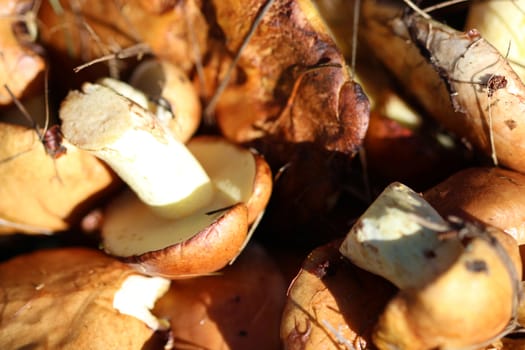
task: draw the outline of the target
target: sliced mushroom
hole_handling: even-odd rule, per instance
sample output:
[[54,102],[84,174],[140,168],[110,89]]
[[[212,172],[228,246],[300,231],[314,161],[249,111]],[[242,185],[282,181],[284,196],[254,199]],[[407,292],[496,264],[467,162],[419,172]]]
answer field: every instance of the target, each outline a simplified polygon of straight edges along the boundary
[[[59,248],[39,251],[16,257],[0,265],[0,277],[2,284],[0,305],[2,312],[0,327],[0,347],[4,349],[19,349],[23,348],[40,349],[59,348],[63,349],[104,348],[149,349],[148,345],[154,341],[156,331],[166,331],[166,322],[156,318],[149,311],[157,298],[164,294],[169,287],[170,281],[157,277],[146,277],[138,275],[132,268],[98,251],[85,248]],[[134,285],[131,290],[127,287],[130,283]]]
[[109,163],[141,199],[141,202],[130,192],[117,199],[108,208],[102,231],[104,249],[111,254],[122,258],[146,273],[173,277],[182,274],[206,273],[222,268],[239,253],[247,238],[248,224],[258,216],[268,201],[271,190],[271,176],[268,165],[256,154],[218,138],[202,138],[190,142],[188,150],[182,143],[175,141],[171,135],[153,115],[127,98],[104,86],[90,84],[85,86],[83,92],[71,92],[62,105],[61,112],[64,134],[71,142],[92,152]]

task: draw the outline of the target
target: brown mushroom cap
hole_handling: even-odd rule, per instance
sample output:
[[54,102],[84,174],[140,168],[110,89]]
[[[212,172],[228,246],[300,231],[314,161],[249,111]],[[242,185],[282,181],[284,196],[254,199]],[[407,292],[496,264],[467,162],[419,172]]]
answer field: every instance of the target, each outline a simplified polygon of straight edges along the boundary
[[151,59],[143,62],[135,69],[133,74],[130,79],[130,85],[140,90],[153,99],[156,104],[162,106],[162,99],[168,103],[172,113],[165,122],[167,126],[177,140],[183,142],[187,142],[196,131],[201,121],[201,103],[193,85],[183,70],[167,61],[160,61]]
[[443,179],[464,164],[465,160],[455,145],[448,147],[443,146],[435,136],[412,127],[407,126],[396,120],[373,111],[370,115],[369,125],[364,143],[368,171],[373,178],[386,184],[392,181],[399,181],[415,189],[425,189]]
[[281,336],[285,349],[336,349],[363,346],[367,348],[371,345],[371,332],[383,308],[396,291],[395,287],[385,280],[359,268],[351,263],[340,254],[338,250],[341,241],[336,241],[314,250],[305,260],[301,269],[290,286],[288,292],[288,299],[283,315],[281,327]]
[[81,215],[86,213],[93,201],[108,193],[118,182],[114,174],[101,162],[93,156],[70,145],[66,146],[68,150],[66,154],[55,160],[47,154],[35,131],[30,128],[4,123],[0,123],[0,160],[0,181],[2,185],[0,189],[0,232],[50,233],[54,231],[64,230],[81,219]]
[[23,348],[40,349],[118,349],[145,349],[155,332],[138,319],[121,313],[113,307],[114,295],[128,277],[137,274],[130,267],[98,251],[82,248],[63,248],[59,249],[42,250],[15,258],[0,265],[2,323],[0,321],[0,347],[4,349],[19,349]]
[[285,300],[286,287],[283,277],[274,262],[260,246],[250,244],[233,264],[213,275],[172,281],[172,287],[155,305],[154,313],[170,321],[173,335],[175,348],[224,349],[255,349],[265,350],[280,349],[279,325]]
[[374,332],[373,341],[379,349],[389,349],[396,348],[403,349],[480,348],[496,340],[504,334],[516,313],[520,290],[518,278],[508,270],[516,268],[510,260],[505,260],[493,241],[475,237],[465,245],[465,249],[450,268],[422,288],[410,288],[403,290],[391,300],[383,312]]
[[[41,77],[45,67],[44,59],[36,52],[41,49],[33,40],[37,38],[31,38],[31,33],[23,33],[19,30],[23,25],[28,31],[37,29],[37,25],[36,17],[31,18],[31,7],[27,1],[13,0],[2,0],[0,3],[0,39],[0,49],[2,53],[2,57],[0,67],[0,85],[2,89],[0,93],[0,105],[6,105],[13,102],[11,97],[3,88],[4,84],[7,84],[15,96],[19,98],[31,90],[37,77]],[[27,23],[22,19],[29,20]],[[31,30],[28,26],[32,26]]]
[[424,193],[425,199],[444,217],[452,215],[468,218],[473,218],[491,226],[497,227],[515,238],[521,245],[525,240],[525,175],[512,171],[499,168],[471,168],[460,171]]
[[[121,258],[125,262],[130,264],[143,273],[171,278],[187,275],[202,274],[218,270],[228,264],[239,252],[247,237],[248,226],[247,219],[247,207],[243,204],[238,204],[214,215],[208,215],[203,212],[201,221],[190,215],[189,220],[195,219],[195,223],[186,221],[189,229],[180,230],[176,228],[171,228],[172,223],[165,220],[163,230],[148,230],[147,226],[131,222],[130,216],[140,220],[141,213],[129,211],[129,207],[117,207],[118,202],[114,202],[115,208],[108,211],[106,222],[103,227],[104,248],[108,253]],[[123,240],[130,239],[118,237],[120,231],[109,231],[117,228],[112,226],[114,218],[115,210],[127,210],[126,219],[135,232],[140,232],[140,237],[133,243],[145,242],[140,251],[131,255],[123,255],[120,249],[125,246]],[[141,205],[140,211],[149,209]]]
[[104,249],[109,253],[122,258],[145,273],[170,277],[182,275],[207,273],[222,268],[240,252],[247,238],[248,228],[251,219],[257,217],[268,201],[271,190],[271,176],[268,165],[258,156],[247,150],[232,144],[219,137],[199,137],[189,143],[188,148],[202,165],[216,189],[215,196],[211,203],[193,214],[177,220],[158,217],[145,205],[128,192],[110,204],[106,213],[102,232]]
[[[86,62],[115,51],[115,47],[127,48],[139,42],[146,44],[156,56],[179,66],[186,72],[192,69],[195,59],[195,44],[199,47],[202,52],[206,52],[207,24],[199,5],[192,1],[186,2],[177,1],[177,7],[166,2],[166,7],[158,2],[144,1],[128,1],[124,4],[104,1],[80,2],[72,10],[72,4],[65,2],[61,4],[63,11],[57,13],[50,2],[44,1],[39,12],[39,18],[42,22],[41,37],[46,46],[52,47],[57,58],[66,64],[71,65],[71,56],[78,62]],[[144,51],[139,50],[135,53],[140,56]],[[87,30],[86,25],[93,31]]]

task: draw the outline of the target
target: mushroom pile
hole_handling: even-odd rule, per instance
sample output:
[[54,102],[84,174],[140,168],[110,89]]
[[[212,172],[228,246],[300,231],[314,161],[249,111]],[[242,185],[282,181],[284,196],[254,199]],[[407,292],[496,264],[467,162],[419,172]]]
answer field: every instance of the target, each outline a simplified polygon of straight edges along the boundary
[[0,349],[194,349],[511,350],[524,348],[523,245],[525,241],[525,120],[522,38],[525,1],[444,2],[309,0],[186,0],[182,1],[0,0]]

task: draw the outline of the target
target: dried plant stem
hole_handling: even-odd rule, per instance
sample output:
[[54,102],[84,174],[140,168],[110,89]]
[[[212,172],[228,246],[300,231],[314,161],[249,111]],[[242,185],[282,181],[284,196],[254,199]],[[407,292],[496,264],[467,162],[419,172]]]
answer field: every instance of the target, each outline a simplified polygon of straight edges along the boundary
[[131,57],[136,56],[140,59],[145,55],[151,53],[151,49],[148,44],[144,43],[139,43],[132,46],[123,49],[115,53],[109,54],[95,59],[78,66],[74,68],[74,72],[77,73],[82,70],[94,64],[110,60],[117,59],[123,59]]

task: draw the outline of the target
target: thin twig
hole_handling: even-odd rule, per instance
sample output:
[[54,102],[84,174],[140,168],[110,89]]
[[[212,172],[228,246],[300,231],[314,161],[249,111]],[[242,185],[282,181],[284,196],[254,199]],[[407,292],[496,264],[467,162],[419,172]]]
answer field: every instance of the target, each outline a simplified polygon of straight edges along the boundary
[[109,60],[116,59],[123,59],[131,57],[136,56],[140,59],[143,55],[151,53],[151,49],[148,44],[144,43],[139,43],[119,51],[118,52],[100,57],[85,63],[74,68],[74,72],[77,73],[82,70],[92,65]]
[[354,4],[353,23],[352,44],[351,51],[352,49],[351,56],[351,77],[353,81],[356,74],[356,59],[357,55],[358,37],[359,20],[360,16],[361,0],[355,0]]
[[431,19],[431,16],[429,15],[421,9],[410,0],[403,0],[404,3],[411,8],[417,13],[424,18],[428,20],[429,19]]
[[459,3],[466,2],[470,0],[450,0],[448,1],[447,1],[430,6],[423,9],[421,10],[426,13],[427,13],[440,9],[458,4]]
[[194,56],[196,72],[200,83],[203,88],[204,86],[204,98],[206,99],[208,96],[208,91],[205,90],[206,84],[206,77],[205,79],[204,69],[202,61],[202,54],[201,49],[196,36],[195,29],[194,25],[190,17],[187,13],[186,8],[186,2],[184,2],[183,7],[183,11],[186,25],[192,46]]

